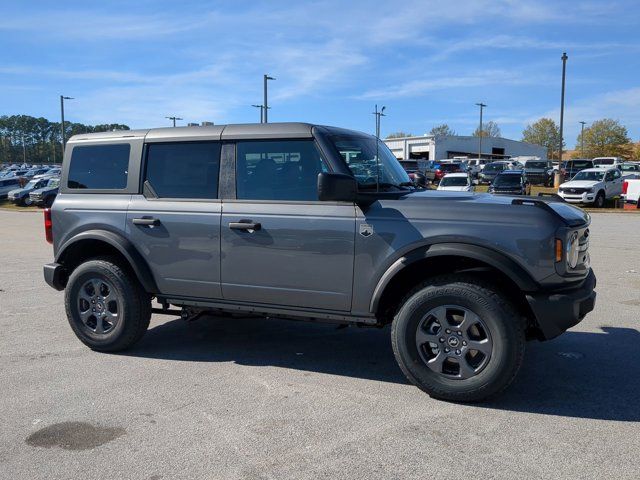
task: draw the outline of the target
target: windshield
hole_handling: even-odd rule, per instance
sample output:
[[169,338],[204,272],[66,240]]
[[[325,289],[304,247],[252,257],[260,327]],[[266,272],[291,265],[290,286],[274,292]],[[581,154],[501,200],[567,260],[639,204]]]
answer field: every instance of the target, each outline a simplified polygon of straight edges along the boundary
[[459,187],[468,186],[468,177],[456,176],[452,177],[444,176],[440,182],[440,186],[446,186]]
[[42,181],[38,180],[31,180],[23,187],[26,189],[32,189],[36,188],[37,184]]
[[526,164],[526,168],[529,169],[543,169],[547,168],[547,163],[545,162],[531,161],[533,162],[527,162]]
[[581,171],[576,174],[573,178],[573,180],[599,181],[603,180],[604,172],[592,171]]
[[59,179],[50,179],[48,182],[47,187],[58,187],[59,183]]
[[564,168],[569,169],[582,169],[589,168],[593,166],[592,162],[591,162],[587,160],[585,161],[567,161]]
[[494,185],[499,186],[519,186],[521,183],[521,176],[512,174],[501,174],[496,177],[494,181]]
[[484,169],[485,172],[498,171],[502,170],[503,168],[502,164],[487,164]]
[[[358,136],[332,135],[330,139],[344,160],[356,179],[360,188],[376,188],[377,183],[382,187],[404,187],[412,185],[409,177],[396,158],[383,142],[372,137]],[[378,156],[379,169],[377,171],[376,152]]]
[[636,165],[622,165],[621,168],[622,171],[638,171],[639,169],[640,168]]

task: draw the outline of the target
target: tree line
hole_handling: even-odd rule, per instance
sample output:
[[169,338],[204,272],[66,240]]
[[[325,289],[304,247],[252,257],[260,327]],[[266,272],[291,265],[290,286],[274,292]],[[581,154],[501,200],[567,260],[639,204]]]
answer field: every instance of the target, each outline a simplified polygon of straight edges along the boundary
[[[629,159],[640,159],[640,143],[633,143],[628,134],[627,128],[618,121],[613,119],[605,118],[594,122],[584,128],[584,139],[582,132],[577,136],[575,148],[571,155],[574,158],[590,158],[606,156],[614,156]],[[560,128],[551,118],[542,118],[530,124],[523,130],[521,140],[525,142],[540,145],[547,148],[547,155],[549,159],[559,159]],[[479,127],[473,132],[472,136],[495,137],[501,137],[499,125],[492,121],[484,122],[482,132]],[[433,126],[428,135],[440,136],[456,135],[455,131],[446,124]],[[401,132],[395,132],[386,137],[392,138],[411,137],[411,133]],[[566,150],[566,142],[563,141],[563,154]]]
[[[60,122],[52,122],[42,117],[34,117],[26,115],[0,116],[0,163],[22,163],[26,157],[26,163],[60,163],[62,150],[62,135]],[[129,126],[121,124],[109,124],[89,125],[65,121],[65,138],[67,139],[76,134],[120,130],[130,130]]]

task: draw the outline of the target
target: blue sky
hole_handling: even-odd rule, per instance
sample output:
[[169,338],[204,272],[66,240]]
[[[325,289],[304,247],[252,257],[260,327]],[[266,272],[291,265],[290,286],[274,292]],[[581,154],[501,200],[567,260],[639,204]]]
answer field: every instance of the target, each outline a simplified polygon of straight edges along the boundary
[[27,114],[59,119],[59,93],[77,98],[67,104],[67,119],[85,123],[119,122],[135,127],[168,126],[167,115],[176,115],[195,122],[237,123],[257,121],[260,113],[250,105],[262,102],[262,75],[267,72],[278,80],[270,83],[270,121],[308,121],[374,132],[373,105],[386,105],[388,116],[382,120],[382,135],[399,130],[420,134],[445,121],[460,134],[471,134],[478,121],[477,101],[486,102],[485,119],[497,121],[505,137],[519,138],[526,124],[544,115],[559,119],[561,55],[564,50],[569,54],[565,130],[568,147],[574,146],[580,119],[589,122],[606,116],[622,121],[635,141],[640,139],[640,18],[637,1],[446,1],[361,2],[355,1],[278,2],[232,1],[137,1],[65,2],[0,0],[0,68],[1,114]]

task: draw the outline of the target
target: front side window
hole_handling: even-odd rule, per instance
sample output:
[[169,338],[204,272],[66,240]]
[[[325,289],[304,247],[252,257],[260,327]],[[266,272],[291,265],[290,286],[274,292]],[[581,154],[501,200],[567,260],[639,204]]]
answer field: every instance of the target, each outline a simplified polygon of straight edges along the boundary
[[145,187],[149,188],[156,198],[210,199],[216,199],[218,195],[218,179],[220,160],[221,144],[214,142],[181,142],[179,143],[161,143],[148,145],[145,176]]
[[130,144],[111,144],[109,145],[97,145],[75,146],[72,152],[69,170],[67,186],[72,189],[126,189],[129,165]]
[[382,188],[397,188],[408,187],[412,184],[407,174],[385,143],[373,137],[346,135],[331,135],[330,139],[356,179],[360,189],[375,189],[378,185]]
[[317,184],[318,173],[328,171],[315,144],[312,140],[269,140],[267,141],[239,141],[236,146],[236,163],[237,199],[295,201],[318,201]]

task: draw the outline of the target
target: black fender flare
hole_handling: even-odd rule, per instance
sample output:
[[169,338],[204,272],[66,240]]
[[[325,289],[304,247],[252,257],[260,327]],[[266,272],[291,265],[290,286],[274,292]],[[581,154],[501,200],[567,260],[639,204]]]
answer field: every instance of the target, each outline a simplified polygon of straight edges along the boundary
[[492,249],[472,244],[458,243],[451,243],[447,242],[420,246],[406,253],[399,258],[381,275],[375,288],[370,303],[370,313],[376,313],[379,302],[386,288],[398,273],[415,262],[430,258],[449,256],[465,257],[483,262],[495,268],[505,275],[523,291],[535,291],[539,289],[538,285],[527,271],[513,260],[501,253]]
[[121,253],[128,263],[136,275],[138,279],[147,293],[158,293],[158,288],[148,265],[131,241],[119,234],[110,231],[97,229],[93,229],[81,232],[66,240],[64,244],[60,247],[56,256],[55,261],[64,265],[65,256],[71,247],[79,242],[87,240],[94,240],[101,241],[113,247]]

